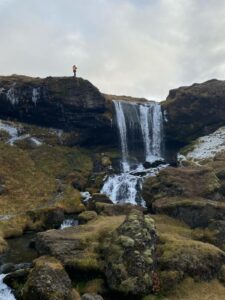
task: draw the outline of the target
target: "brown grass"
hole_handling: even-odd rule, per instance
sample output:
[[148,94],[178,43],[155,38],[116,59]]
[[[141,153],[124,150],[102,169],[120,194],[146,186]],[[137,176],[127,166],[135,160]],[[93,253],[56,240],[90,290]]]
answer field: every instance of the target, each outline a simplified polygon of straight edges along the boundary
[[165,299],[172,300],[224,300],[225,298],[225,286],[224,286],[216,280],[208,282],[195,282],[192,278],[188,278],[182,282],[177,288],[168,295]]

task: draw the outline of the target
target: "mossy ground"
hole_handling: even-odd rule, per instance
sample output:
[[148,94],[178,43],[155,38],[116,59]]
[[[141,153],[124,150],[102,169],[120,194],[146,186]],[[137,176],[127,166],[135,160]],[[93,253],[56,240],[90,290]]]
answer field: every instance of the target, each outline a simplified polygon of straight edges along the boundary
[[79,213],[84,209],[79,192],[71,186],[72,181],[78,181],[86,184],[93,168],[93,164],[90,153],[84,149],[76,147],[68,147],[60,144],[57,133],[48,129],[30,125],[14,123],[15,126],[22,126],[23,133],[28,133],[32,136],[38,137],[44,144],[38,146],[32,145],[25,140],[17,141],[14,146],[6,143],[5,139],[0,139],[0,176],[1,182],[4,186],[4,191],[0,196],[0,216],[10,215],[12,217],[8,220],[0,220],[0,235],[4,237],[17,236],[23,233],[26,228],[35,228],[30,219],[26,214],[29,211],[33,211],[43,209],[51,209],[55,207],[61,208],[67,213]]

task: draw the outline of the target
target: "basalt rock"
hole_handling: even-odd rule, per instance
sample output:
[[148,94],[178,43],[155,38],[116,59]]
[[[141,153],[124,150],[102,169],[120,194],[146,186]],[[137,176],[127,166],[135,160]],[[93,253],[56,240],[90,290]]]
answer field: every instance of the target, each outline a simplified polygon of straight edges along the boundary
[[103,143],[112,142],[111,125],[111,117],[106,114],[106,100],[98,90],[88,81],[81,78],[74,79],[73,77],[48,77],[44,79],[13,75],[8,77],[0,77],[0,118],[5,119],[15,119],[24,122],[35,124],[42,126],[58,128],[68,131],[75,131],[74,141],[78,144],[95,143]]
[[213,80],[208,81],[201,84],[194,84],[188,87],[180,87],[180,88],[171,90],[166,100],[162,103],[165,119],[165,135],[167,142],[171,143],[172,142],[180,144],[188,143],[198,137],[211,133],[225,124],[225,116],[224,112],[225,108],[225,81],[221,81],[213,79]]

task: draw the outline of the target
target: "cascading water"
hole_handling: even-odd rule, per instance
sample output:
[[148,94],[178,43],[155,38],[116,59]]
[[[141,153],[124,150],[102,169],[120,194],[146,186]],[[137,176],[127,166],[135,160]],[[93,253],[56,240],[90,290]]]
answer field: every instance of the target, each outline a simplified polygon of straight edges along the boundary
[[16,299],[12,293],[10,288],[5,284],[4,284],[3,280],[6,275],[7,274],[0,274],[0,299],[3,300],[16,300]]
[[[101,191],[103,193],[109,196],[114,203],[123,203],[128,202],[134,204],[142,204],[142,199],[140,193],[143,181],[146,176],[151,176],[157,172],[158,168],[154,169],[145,170],[143,163],[147,162],[151,163],[158,160],[163,161],[163,119],[160,104],[155,102],[143,103],[138,103],[114,100],[115,114],[115,119],[119,135],[122,153],[121,174],[110,175],[105,182]],[[140,175],[142,172],[145,176]]]
[[122,105],[122,103],[118,101],[114,101],[115,108],[116,112],[116,119],[117,121],[120,138],[121,147],[122,151],[122,167],[124,172],[128,172],[130,169],[130,167],[127,160],[128,158],[128,150],[127,135],[126,122],[124,113]]

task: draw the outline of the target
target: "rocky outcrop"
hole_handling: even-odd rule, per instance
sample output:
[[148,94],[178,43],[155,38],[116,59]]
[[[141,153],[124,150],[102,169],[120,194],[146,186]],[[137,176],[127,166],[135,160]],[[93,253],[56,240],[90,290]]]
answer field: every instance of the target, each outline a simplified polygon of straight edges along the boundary
[[225,220],[225,204],[220,202],[215,201],[211,201],[203,198],[188,198],[170,197],[166,197],[156,200],[153,204],[153,211],[156,213],[162,213],[181,220],[183,221],[193,228],[198,227],[207,227],[212,220]]
[[225,210],[224,195],[222,185],[223,182],[216,176],[217,172],[217,164],[214,165],[212,161],[211,166],[176,168],[169,167],[161,171],[157,176],[148,178],[143,185],[143,197],[145,200],[149,210],[155,213],[166,214],[183,221],[193,228],[198,227],[207,227],[212,220],[225,220]]
[[73,77],[48,77],[44,79],[15,75],[8,77],[0,77],[0,118],[7,119],[16,119],[20,121],[45,126],[63,129],[66,131],[75,131],[74,143],[107,143],[112,141],[111,130],[111,117],[106,112],[106,103],[105,99],[99,91],[88,81],[81,78],[74,79]]
[[151,208],[152,203],[157,199],[160,199],[166,197],[204,197],[204,198],[221,200],[223,199],[223,195],[219,193],[220,189],[220,184],[219,180],[211,168],[206,167],[182,168],[175,168],[169,167],[159,172],[161,173],[154,177],[149,177],[145,182],[143,186],[143,197],[145,200],[148,207]]
[[116,229],[124,220],[124,216],[116,216],[112,217],[99,217],[93,221],[89,221],[88,224],[74,227],[66,228],[63,230],[51,230],[37,234],[36,247],[40,255],[50,255],[55,257],[61,261],[73,278],[74,277],[90,276],[90,274],[97,274],[102,273],[102,262],[99,257],[98,248],[99,248],[100,238],[110,232]]
[[111,289],[117,292],[134,295],[144,295],[154,291],[154,282],[153,280],[155,268],[155,251],[156,235],[153,218],[152,220],[150,216],[144,216],[142,212],[135,210],[133,210],[127,217],[125,221],[112,235],[108,240],[105,240],[104,249],[104,256],[105,272],[108,284]]
[[166,122],[165,123],[165,135],[168,142],[173,142],[181,144],[189,143],[191,141],[195,138],[211,133],[225,124],[225,116],[224,112],[225,108],[225,81],[220,81],[214,79],[201,84],[194,84],[188,87],[180,87],[180,88],[171,90],[166,100],[162,105]]

